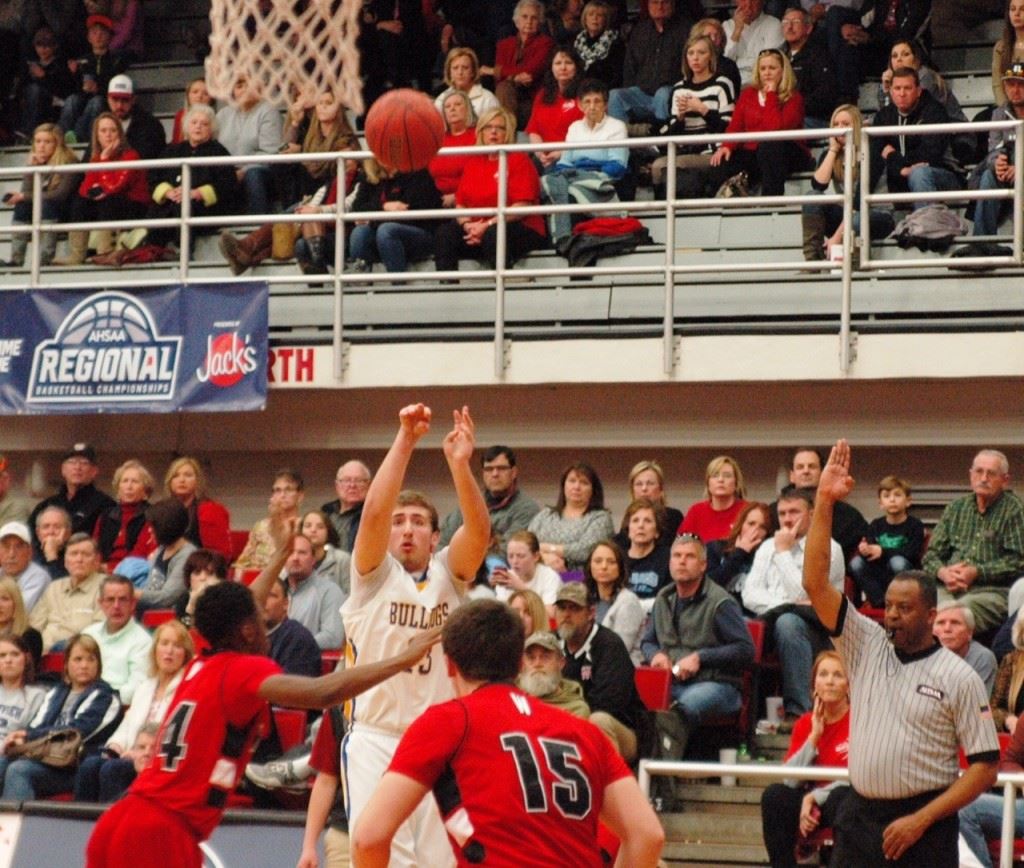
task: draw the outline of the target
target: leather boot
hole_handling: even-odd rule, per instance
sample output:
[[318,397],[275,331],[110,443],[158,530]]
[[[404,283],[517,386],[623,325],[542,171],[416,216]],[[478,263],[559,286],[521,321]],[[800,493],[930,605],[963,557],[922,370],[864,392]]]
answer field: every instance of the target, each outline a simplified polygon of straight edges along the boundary
[[88,239],[89,235],[88,231],[82,230],[74,230],[68,232],[68,255],[60,259],[54,260],[54,265],[79,265],[85,262],[88,246]]
[[326,240],[324,236],[317,235],[305,239],[307,248],[309,253],[308,258],[303,257],[298,263],[303,274],[326,274],[328,270],[326,259]]
[[805,261],[816,261],[825,259],[824,245],[826,228],[825,215],[818,213],[809,213],[803,212],[802,217],[803,253]]
[[94,230],[90,235],[90,246],[95,250],[97,255],[104,256],[113,252],[115,245],[113,230]]
[[239,275],[269,257],[272,253],[273,239],[273,224],[267,224],[260,227],[242,239],[227,231],[222,232],[219,241],[219,249],[227,261],[233,274]]
[[40,237],[40,265],[44,266],[48,266],[53,263],[58,237],[56,232],[52,231],[42,231]]

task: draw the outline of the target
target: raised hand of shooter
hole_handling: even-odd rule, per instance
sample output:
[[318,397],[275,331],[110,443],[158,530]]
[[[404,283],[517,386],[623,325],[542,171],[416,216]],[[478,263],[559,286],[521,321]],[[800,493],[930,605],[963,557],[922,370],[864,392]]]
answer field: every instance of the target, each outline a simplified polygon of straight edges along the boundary
[[475,426],[467,406],[463,406],[461,410],[453,410],[453,428],[446,436],[443,443],[443,451],[450,466],[460,463],[468,465],[472,458],[475,448]]

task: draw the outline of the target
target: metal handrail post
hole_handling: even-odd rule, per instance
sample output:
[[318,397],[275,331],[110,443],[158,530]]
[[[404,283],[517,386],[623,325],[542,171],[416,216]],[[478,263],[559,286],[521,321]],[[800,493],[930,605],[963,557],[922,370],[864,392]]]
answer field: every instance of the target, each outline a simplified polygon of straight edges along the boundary
[[34,287],[39,286],[41,262],[41,241],[42,233],[41,229],[42,209],[42,174],[36,173],[32,178],[32,206],[30,244],[30,285]]
[[508,179],[507,174],[508,152],[502,148],[498,153],[498,184],[497,219],[495,297],[495,325],[494,366],[495,378],[500,381],[505,377],[505,351],[504,347],[505,335],[505,277],[507,266],[507,230],[506,219]]
[[189,163],[183,163],[182,168],[181,181],[182,197],[180,205],[181,222],[180,231],[179,265],[183,282],[187,282],[189,270],[191,227],[189,223],[191,216],[192,168]]
[[[852,278],[854,254],[853,237],[853,198],[854,160],[850,158],[853,148],[853,129],[849,128],[844,131],[844,148],[846,152],[844,157],[843,234],[843,245],[840,338],[840,370],[843,375],[849,374],[851,360]],[[861,226],[868,222],[861,212]]]
[[1024,180],[1021,169],[1024,165],[1024,122],[1018,122],[1014,144],[1014,161],[1015,171],[1013,193],[1013,256],[1019,265],[1022,261],[1022,256],[1024,245],[1024,220],[1022,220],[1022,207],[1024,207]]
[[343,380],[344,368],[344,291],[342,279],[344,264],[345,233],[343,220],[347,193],[346,187],[345,160],[338,156],[336,168],[336,200],[334,213],[335,233],[333,288],[332,356],[334,380]]
[[666,179],[666,198],[665,213],[666,217],[664,301],[663,344],[663,370],[666,376],[671,378],[674,372],[674,297],[675,275],[671,268],[675,263],[675,225],[676,211],[675,202],[677,195],[676,185],[677,179],[676,141],[672,138],[668,143],[668,159]]
[[1013,861],[1013,852],[1015,833],[1015,792],[1016,788],[1013,783],[1005,782],[1003,788],[1003,805],[1000,846],[1000,868],[1011,868]]
[[861,218],[860,223],[861,267],[865,268],[871,266],[870,219],[866,215],[870,215],[868,197],[870,186],[871,169],[870,162],[870,139],[866,130],[862,128],[860,137],[858,158],[859,168],[859,206]]

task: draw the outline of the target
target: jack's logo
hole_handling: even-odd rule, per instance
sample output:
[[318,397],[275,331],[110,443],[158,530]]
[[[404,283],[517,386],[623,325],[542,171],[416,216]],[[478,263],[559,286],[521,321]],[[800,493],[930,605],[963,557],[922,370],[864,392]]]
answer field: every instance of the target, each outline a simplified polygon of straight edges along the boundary
[[124,293],[110,291],[90,296],[77,305],[62,322],[54,338],[43,341],[35,349],[26,401],[36,403],[73,403],[96,398],[107,404],[172,400],[176,384],[182,337],[160,337],[149,310],[140,300]]
[[241,338],[236,330],[208,336],[207,341],[207,353],[202,367],[196,369],[195,376],[202,383],[210,382],[214,385],[223,388],[234,386],[248,374],[256,371],[259,367],[255,348],[251,344],[249,334]]

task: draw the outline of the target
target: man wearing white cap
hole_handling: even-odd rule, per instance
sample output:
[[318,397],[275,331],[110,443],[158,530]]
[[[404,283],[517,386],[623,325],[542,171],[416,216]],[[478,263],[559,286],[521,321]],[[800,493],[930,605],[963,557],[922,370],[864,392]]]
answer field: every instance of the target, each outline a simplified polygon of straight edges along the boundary
[[27,525],[22,522],[12,521],[0,526],[0,578],[10,578],[18,584],[24,599],[26,611],[30,611],[50,583],[51,578],[47,570],[32,560],[31,534]]
[[166,143],[163,126],[152,114],[137,104],[132,80],[128,75],[120,74],[111,78],[107,91],[107,103],[110,112],[116,116],[124,128],[128,145],[137,151],[144,160],[160,157]]

